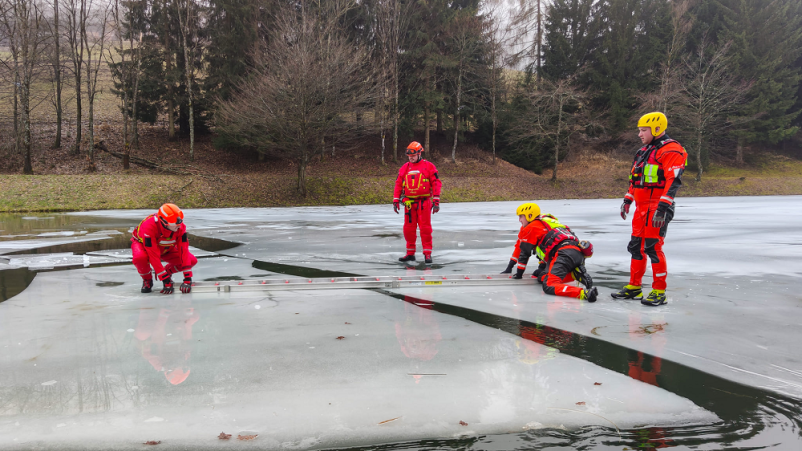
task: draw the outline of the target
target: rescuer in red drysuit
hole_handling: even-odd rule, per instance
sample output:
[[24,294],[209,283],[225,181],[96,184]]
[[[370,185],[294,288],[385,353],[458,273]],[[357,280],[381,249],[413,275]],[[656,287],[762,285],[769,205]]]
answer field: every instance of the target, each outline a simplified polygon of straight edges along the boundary
[[423,146],[417,142],[411,142],[406,151],[409,161],[400,168],[398,177],[395,184],[393,204],[395,212],[399,213],[401,202],[405,208],[405,220],[403,228],[403,232],[406,242],[406,255],[398,260],[404,262],[415,261],[416,244],[417,236],[416,231],[419,226],[425,263],[432,264],[432,237],[431,214],[439,212],[441,185],[437,170],[434,164],[422,158]]
[[[525,203],[518,207],[516,213],[522,226],[518,236],[514,252],[508,265],[502,274],[511,273],[513,267],[517,265],[517,270],[514,279],[521,279],[533,250],[541,262],[538,277],[542,282],[542,288],[546,294],[575,298],[592,302],[596,301],[598,293],[584,267],[585,258],[592,256],[593,250],[592,245],[586,241],[580,242],[570,229],[559,222],[552,215],[541,215],[539,206],[533,203]],[[577,280],[586,285],[586,290],[566,283]]]
[[[611,294],[614,299],[641,299],[642,304],[652,306],[667,304],[665,295],[667,271],[666,259],[662,249],[668,226],[674,215],[675,205],[674,198],[681,184],[681,177],[687,161],[687,153],[680,143],[666,135],[667,119],[663,113],[655,112],[642,116],[638,123],[639,137],[644,145],[636,153],[630,175],[630,185],[620,209],[620,215],[625,221],[633,200],[636,206],[632,221],[632,234],[628,249],[631,257],[630,281],[621,291]],[[645,300],[642,296],[642,279],[647,267],[646,256],[651,260],[653,275],[652,291]]]
[[[197,262],[197,258],[189,252],[188,237],[183,219],[183,213],[175,204],[163,204],[156,213],[145,218],[133,231],[131,243],[134,264],[143,280],[141,293],[148,293],[152,291],[153,283],[151,266],[155,272],[157,279],[163,282],[162,294],[172,294],[174,290],[173,282],[171,278],[172,274],[183,271],[184,278],[180,288],[181,293],[190,293],[192,285],[192,273],[191,269]],[[162,261],[167,262],[166,266],[162,266]]]

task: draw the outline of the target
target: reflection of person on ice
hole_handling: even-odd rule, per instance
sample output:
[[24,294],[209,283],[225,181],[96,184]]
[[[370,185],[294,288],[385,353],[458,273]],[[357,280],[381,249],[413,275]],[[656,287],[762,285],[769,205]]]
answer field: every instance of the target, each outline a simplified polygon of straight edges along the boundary
[[[685,149],[675,140],[666,136],[667,118],[662,112],[652,112],[641,117],[638,123],[639,131],[638,135],[644,145],[636,154],[630,176],[630,186],[621,206],[620,215],[625,220],[633,200],[637,206],[632,221],[632,234],[628,249],[632,256],[631,260],[630,281],[621,291],[612,294],[613,298],[622,299],[641,299],[642,304],[652,306],[666,304],[666,287],[667,267],[665,257],[662,249],[668,226],[674,215],[675,205],[674,198],[681,184],[681,176],[685,168],[687,157]],[[651,260],[653,275],[652,291],[646,299],[642,299],[642,279],[647,267],[646,256]]]
[[411,142],[406,151],[409,161],[400,168],[398,177],[395,184],[393,204],[395,212],[399,212],[401,203],[404,203],[405,217],[403,232],[406,242],[406,255],[398,260],[404,262],[415,261],[417,231],[419,227],[425,263],[432,263],[432,237],[431,214],[439,211],[441,184],[435,164],[422,159],[423,147],[419,142]]
[[[548,294],[576,298],[590,302],[595,302],[598,295],[597,289],[592,286],[592,281],[585,270],[584,261],[593,254],[593,246],[587,241],[580,242],[574,233],[566,226],[562,224],[552,215],[541,215],[539,206],[533,203],[525,203],[518,207],[516,213],[522,226],[518,236],[514,252],[508,265],[503,274],[511,273],[513,267],[517,265],[517,269],[512,278],[521,280],[529,259],[534,250],[541,263],[535,275],[541,280],[544,292]],[[584,284],[586,289],[566,284],[575,280]]]
[[[172,294],[174,290],[173,282],[171,278],[172,274],[182,271],[184,278],[179,290],[183,293],[190,293],[192,284],[192,273],[191,269],[197,262],[197,258],[189,252],[188,237],[183,219],[183,213],[175,204],[164,204],[156,213],[147,217],[133,230],[131,244],[134,264],[143,280],[141,292],[148,293],[152,291],[153,283],[151,266],[155,272],[158,279],[163,282],[162,294]],[[162,266],[162,261],[167,262],[166,266]]]

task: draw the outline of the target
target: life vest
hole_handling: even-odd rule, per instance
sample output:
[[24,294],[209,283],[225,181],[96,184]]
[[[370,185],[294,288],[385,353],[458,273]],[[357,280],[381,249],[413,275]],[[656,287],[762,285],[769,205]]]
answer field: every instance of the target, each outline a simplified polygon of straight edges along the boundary
[[[169,236],[162,235],[156,243],[156,245],[162,248],[161,251],[162,254],[168,250],[167,248],[174,246],[177,242],[176,232],[170,232]],[[154,223],[159,220],[154,215],[150,215],[142,220],[138,226],[133,230],[132,234],[133,238],[141,243],[145,244],[145,238],[139,236],[142,225],[147,221],[153,219]]]
[[431,193],[431,185],[430,181],[424,173],[418,170],[410,170],[405,174],[403,184],[404,196],[408,198],[418,198],[429,197]]
[[[657,151],[667,144],[672,143],[680,144],[675,140],[671,138],[667,138],[659,141],[659,145],[650,144],[643,147],[636,153],[629,179],[632,186],[636,188],[654,188],[665,187],[666,180],[663,169],[656,158]],[[683,147],[683,151],[686,155],[686,163],[687,161],[687,153]]]
[[543,237],[537,245],[536,250],[539,259],[543,261],[549,261],[558,247],[564,242],[569,240],[578,241],[576,235],[566,226],[562,224],[553,215],[542,215],[538,220],[551,229]]

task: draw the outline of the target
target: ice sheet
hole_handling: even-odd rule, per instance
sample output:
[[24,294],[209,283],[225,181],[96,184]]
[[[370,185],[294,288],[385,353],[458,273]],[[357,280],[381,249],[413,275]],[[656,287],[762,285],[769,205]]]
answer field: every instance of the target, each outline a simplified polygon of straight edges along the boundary
[[[285,449],[366,444],[425,438],[499,433],[544,427],[671,425],[716,422],[715,415],[674,394],[513,335],[368,291],[256,293],[198,293],[170,296],[138,294],[137,275],[126,266],[40,273],[25,292],[0,305],[4,324],[0,331],[0,447],[21,446],[107,448],[137,448],[146,440],[162,441],[167,447],[215,445],[219,431],[235,434],[257,434],[259,447]],[[231,274],[266,275],[239,259],[212,258],[200,261],[195,274],[223,278]]]

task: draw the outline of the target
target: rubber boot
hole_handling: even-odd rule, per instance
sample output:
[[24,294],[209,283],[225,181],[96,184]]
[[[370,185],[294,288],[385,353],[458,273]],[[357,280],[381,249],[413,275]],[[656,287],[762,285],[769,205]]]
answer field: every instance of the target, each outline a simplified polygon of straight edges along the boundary
[[658,306],[662,305],[667,304],[665,290],[659,290],[653,289],[650,293],[646,299],[642,299],[641,302],[643,305],[652,306]]
[[618,292],[612,293],[611,292],[611,296],[616,299],[642,299],[642,290],[640,286],[626,285],[623,289]]

